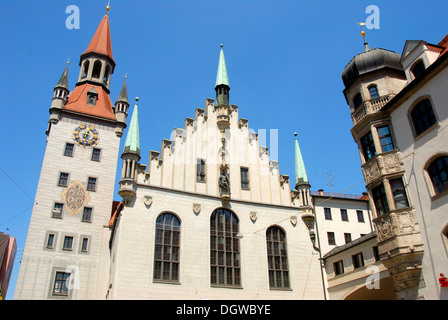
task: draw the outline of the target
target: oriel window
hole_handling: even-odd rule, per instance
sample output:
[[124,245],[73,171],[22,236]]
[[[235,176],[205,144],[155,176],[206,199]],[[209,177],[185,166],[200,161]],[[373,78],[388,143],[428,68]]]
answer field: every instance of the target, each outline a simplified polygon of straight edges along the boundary
[[382,152],[386,152],[394,150],[394,146],[393,144],[391,135],[388,126],[383,126],[377,128],[378,133],[382,149]]
[[373,138],[371,132],[369,132],[369,133],[362,137],[361,140],[361,144],[364,157],[366,162],[373,157],[376,156],[376,150],[374,145]]
[[405,188],[403,182],[404,181],[400,178],[396,179],[390,180],[390,183],[393,196],[396,208],[397,209],[405,208],[409,207],[408,200],[406,194]]

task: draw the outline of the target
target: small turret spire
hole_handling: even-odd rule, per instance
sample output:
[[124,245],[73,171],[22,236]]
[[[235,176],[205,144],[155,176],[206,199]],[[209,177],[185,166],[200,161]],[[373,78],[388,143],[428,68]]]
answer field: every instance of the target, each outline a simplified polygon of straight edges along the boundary
[[308,184],[309,186],[309,182],[308,178],[303,159],[299,145],[297,137],[297,133],[296,132],[294,133],[295,139],[295,170],[296,182],[296,186],[302,184]]
[[215,87],[216,95],[216,105],[229,105],[229,91],[230,89],[228,77],[225,60],[223,48],[223,43],[219,46],[221,47],[219,61],[217,74]]
[[67,64],[64,71],[63,72],[55,88],[62,88],[68,90],[69,90],[68,81],[68,69],[69,61],[67,61]]
[[137,96],[135,99],[136,101],[133,112],[126,139],[124,147],[123,154],[124,154],[132,153],[137,155],[140,157],[139,131],[138,110],[138,103],[139,99]]

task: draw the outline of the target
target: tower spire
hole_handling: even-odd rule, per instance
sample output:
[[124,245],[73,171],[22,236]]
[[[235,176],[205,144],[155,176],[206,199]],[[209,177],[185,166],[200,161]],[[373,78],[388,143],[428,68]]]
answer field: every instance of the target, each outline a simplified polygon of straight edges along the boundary
[[302,185],[304,184],[309,185],[309,181],[308,178],[303,159],[299,145],[297,137],[297,133],[296,132],[294,133],[295,139],[295,167],[296,185],[296,189],[298,185]]
[[124,147],[123,154],[131,153],[135,154],[140,157],[139,131],[138,108],[138,103],[139,99],[137,96],[135,99],[136,101],[131,119]]
[[221,47],[219,61],[217,74],[215,87],[216,95],[216,105],[229,105],[229,91],[230,89],[228,77],[225,60],[223,48],[223,43],[219,46]]

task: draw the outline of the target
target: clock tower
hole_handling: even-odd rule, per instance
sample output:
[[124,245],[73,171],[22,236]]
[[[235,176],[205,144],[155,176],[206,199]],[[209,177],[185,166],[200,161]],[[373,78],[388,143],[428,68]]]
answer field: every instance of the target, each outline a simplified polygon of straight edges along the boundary
[[110,230],[108,224],[114,205],[113,199],[120,141],[126,124],[128,108],[126,79],[114,107],[110,98],[110,82],[115,66],[112,50],[108,8],[87,48],[80,56],[78,80],[73,90],[69,91],[68,78],[68,64],[54,89],[47,132],[47,143],[39,180],[14,298],[19,299],[103,299],[107,291],[109,264],[108,242],[110,237]]

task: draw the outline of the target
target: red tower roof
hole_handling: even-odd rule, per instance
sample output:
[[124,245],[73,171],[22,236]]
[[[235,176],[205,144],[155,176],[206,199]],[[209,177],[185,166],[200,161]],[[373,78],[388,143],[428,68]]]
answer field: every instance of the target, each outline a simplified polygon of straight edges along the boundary
[[107,14],[105,14],[98,27],[88,47],[85,52],[80,56],[90,53],[97,53],[108,57],[115,63],[113,58],[110,31],[109,19]]

